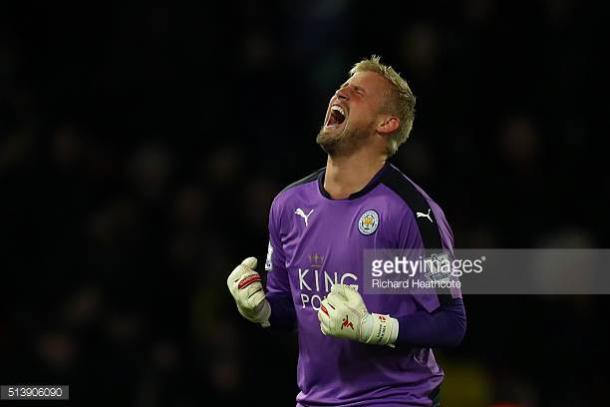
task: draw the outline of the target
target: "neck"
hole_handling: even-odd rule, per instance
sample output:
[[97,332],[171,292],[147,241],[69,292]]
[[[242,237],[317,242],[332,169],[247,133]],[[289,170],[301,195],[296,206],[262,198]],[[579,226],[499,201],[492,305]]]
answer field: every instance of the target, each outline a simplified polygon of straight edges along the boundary
[[324,182],[324,188],[333,199],[346,199],[352,194],[362,190],[381,169],[385,164],[386,160],[386,156],[371,156],[370,152],[363,149],[348,156],[334,157],[328,156]]

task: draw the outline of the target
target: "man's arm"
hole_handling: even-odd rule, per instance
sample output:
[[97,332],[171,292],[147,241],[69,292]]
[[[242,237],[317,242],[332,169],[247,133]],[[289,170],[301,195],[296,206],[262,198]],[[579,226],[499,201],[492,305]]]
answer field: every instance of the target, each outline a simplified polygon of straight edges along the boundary
[[285,262],[280,238],[279,219],[274,200],[271,208],[269,222],[269,230],[270,238],[265,268],[268,273],[267,284],[267,293],[263,288],[260,275],[256,272],[257,260],[253,257],[245,259],[240,265],[236,267],[227,279],[228,288],[236,303],[239,313],[249,321],[260,324],[264,327],[272,327],[279,330],[290,330],[294,328],[296,320],[296,316],[290,290],[290,286],[285,266]]
[[289,331],[293,330],[296,325],[296,314],[292,297],[291,290],[285,263],[285,256],[281,242],[281,210],[276,199],[271,206],[269,217],[269,241],[267,257],[265,264],[265,270],[267,273],[266,294],[272,311],[270,319],[271,328],[275,330]]
[[292,331],[296,325],[296,315],[294,305],[292,298],[288,295],[275,293],[276,294],[268,294],[267,299],[270,305],[272,312],[269,320],[271,329],[281,331]]
[[[432,292],[428,295],[414,295],[416,302],[421,306],[420,310],[408,315],[396,317],[398,321],[400,328],[396,344],[402,346],[429,347],[449,347],[458,346],[464,338],[466,330],[466,312],[460,289],[452,289],[444,292]],[[413,193],[410,200],[412,207],[402,218],[398,247],[410,250],[417,250],[437,252],[441,252],[453,258],[454,237],[450,226],[441,208],[436,205],[426,201],[420,193]],[[429,213],[429,218],[413,216],[414,212]],[[414,188],[409,191],[415,192]]]
[[443,304],[437,309],[431,313],[425,310],[418,311],[412,314],[395,318],[398,320],[399,330],[397,339],[395,344],[399,346],[420,347],[454,347],[459,345],[465,336],[467,322],[464,304],[462,298],[453,298],[450,302]]
[[337,284],[332,287],[331,293],[322,302],[318,316],[323,334],[375,345],[381,345],[419,347],[448,347],[460,345],[466,330],[466,317],[462,298],[456,298],[448,303],[443,302],[440,307],[431,312],[423,310],[404,316],[397,316],[377,314],[368,310],[360,294],[348,285]]

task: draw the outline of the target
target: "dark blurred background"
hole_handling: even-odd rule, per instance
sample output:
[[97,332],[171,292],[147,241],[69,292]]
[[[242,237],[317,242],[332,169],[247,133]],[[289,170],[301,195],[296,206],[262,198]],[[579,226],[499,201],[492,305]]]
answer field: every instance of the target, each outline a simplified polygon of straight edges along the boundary
[[[213,403],[295,405],[297,344],[295,335],[273,335],[241,319],[226,288],[226,276],[245,256],[266,254],[268,209],[272,199],[285,185],[324,165],[325,157],[314,141],[330,96],[344,80],[352,63],[376,53],[407,77],[419,101],[414,133],[392,160],[441,203],[454,230],[458,248],[608,247],[610,183],[605,145],[609,105],[605,84],[609,31],[603,7],[576,0],[381,2],[343,1],[202,2],[187,7],[163,2],[115,4],[0,3],[0,237],[0,383],[70,383],[73,405],[195,406]],[[443,392],[444,406],[487,406],[504,401],[523,406],[607,405],[609,330],[608,297],[466,297],[470,328],[461,348],[438,352],[448,375]]]

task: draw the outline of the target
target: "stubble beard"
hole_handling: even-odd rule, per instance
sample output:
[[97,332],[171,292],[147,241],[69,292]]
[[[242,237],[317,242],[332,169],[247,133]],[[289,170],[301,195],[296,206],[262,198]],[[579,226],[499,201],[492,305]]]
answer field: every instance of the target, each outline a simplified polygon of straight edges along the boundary
[[333,134],[325,130],[324,125],[320,130],[316,138],[316,141],[325,152],[331,157],[348,156],[362,147],[372,135],[372,125],[368,126],[365,128],[350,128],[348,122],[340,134]]

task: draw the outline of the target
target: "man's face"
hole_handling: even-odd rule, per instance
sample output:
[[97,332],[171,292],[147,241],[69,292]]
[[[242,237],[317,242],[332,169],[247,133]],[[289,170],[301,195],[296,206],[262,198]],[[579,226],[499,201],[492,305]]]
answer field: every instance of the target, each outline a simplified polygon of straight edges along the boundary
[[330,101],[324,123],[317,137],[317,142],[330,156],[341,155],[347,155],[365,145],[375,134],[376,121],[384,101],[384,96],[388,89],[388,84],[385,78],[374,72],[357,72],[340,87]]

